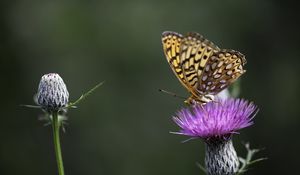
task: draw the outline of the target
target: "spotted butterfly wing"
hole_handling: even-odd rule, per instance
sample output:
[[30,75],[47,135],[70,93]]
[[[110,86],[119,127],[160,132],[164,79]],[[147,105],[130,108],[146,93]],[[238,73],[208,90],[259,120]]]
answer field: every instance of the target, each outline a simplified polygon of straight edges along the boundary
[[182,35],[175,32],[171,32],[167,31],[162,34],[162,41],[164,53],[171,68],[179,80],[183,85],[184,87],[190,91],[191,88],[189,84],[187,83],[182,71],[181,64],[180,56],[181,54],[180,49],[183,38],[183,36]]
[[203,104],[214,99],[211,96],[216,94],[228,86],[244,73],[243,66],[246,62],[245,57],[237,51],[221,49],[210,41],[206,39],[201,35],[195,32],[191,32],[184,36],[175,32],[164,32],[162,38],[163,46],[166,57],[173,71],[180,81],[192,95],[186,102],[190,104],[196,102]]
[[247,71],[242,68],[246,64],[246,60],[244,55],[237,51],[223,49],[211,55],[207,62],[203,71],[199,77],[198,85],[197,90],[202,94],[207,95],[205,94],[210,94],[214,95],[218,93],[229,86],[231,84],[244,73]]
[[209,41],[199,34],[198,33],[190,32],[185,37],[182,42],[180,52],[181,50],[181,62],[183,74],[185,79],[193,90],[194,91],[196,92],[196,96],[199,96],[198,87],[198,83],[200,79],[199,79],[203,71],[205,66],[211,55],[219,51],[220,50],[216,45]]

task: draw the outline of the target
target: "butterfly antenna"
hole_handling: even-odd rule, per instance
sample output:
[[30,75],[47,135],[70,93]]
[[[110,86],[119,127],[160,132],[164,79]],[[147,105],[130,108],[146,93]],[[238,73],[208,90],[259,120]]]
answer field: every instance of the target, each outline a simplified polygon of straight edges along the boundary
[[172,92],[161,89],[159,89],[159,91],[167,94],[177,98],[186,99],[186,97],[180,96]]

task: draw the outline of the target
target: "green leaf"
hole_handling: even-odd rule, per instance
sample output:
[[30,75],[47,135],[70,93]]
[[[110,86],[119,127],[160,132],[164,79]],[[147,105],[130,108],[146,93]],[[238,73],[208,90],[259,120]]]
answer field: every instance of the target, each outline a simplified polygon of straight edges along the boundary
[[77,103],[78,104],[83,100],[90,95],[98,88],[105,83],[104,82],[104,81],[100,83],[96,85],[96,86],[91,89],[86,93],[80,96],[80,98],[79,98],[74,102],[72,104],[72,102],[67,105],[66,108],[76,108]]
[[22,104],[19,106],[23,107],[32,108],[39,109],[43,108],[41,106],[33,105],[26,105]]
[[246,142],[245,147],[247,150],[247,155],[245,159],[240,157],[239,158],[239,159],[242,164],[240,168],[237,173],[237,175],[240,175],[246,172],[249,168],[249,166],[253,164],[267,159],[268,158],[260,158],[253,160],[252,160],[254,155],[263,149],[252,149],[251,150],[250,145],[251,144],[247,143]]
[[199,168],[206,174],[207,172],[204,166],[203,166],[198,162],[196,162],[196,166]]

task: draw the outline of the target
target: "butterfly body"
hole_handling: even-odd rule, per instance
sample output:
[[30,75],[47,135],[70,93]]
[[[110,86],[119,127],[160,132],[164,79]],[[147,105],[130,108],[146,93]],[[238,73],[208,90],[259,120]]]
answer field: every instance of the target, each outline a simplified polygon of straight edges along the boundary
[[198,103],[199,104],[205,104],[211,101],[214,101],[215,97],[214,99],[214,95],[210,95],[208,94],[204,95],[196,96],[192,95],[183,102],[189,105],[193,105]]
[[213,101],[215,95],[227,87],[246,71],[242,67],[247,63],[244,55],[237,51],[225,49],[221,49],[213,43],[197,33],[191,32],[184,36],[178,33],[166,31],[162,35],[163,50],[171,68],[181,83],[191,94],[191,95],[185,102],[189,104],[193,104],[197,103],[204,104],[210,101]]

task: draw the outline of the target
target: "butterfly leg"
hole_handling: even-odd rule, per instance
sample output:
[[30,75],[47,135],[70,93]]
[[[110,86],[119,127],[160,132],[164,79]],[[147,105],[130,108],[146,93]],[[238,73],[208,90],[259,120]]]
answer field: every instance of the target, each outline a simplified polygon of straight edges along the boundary
[[184,102],[190,105],[190,106],[194,106],[193,107],[197,105],[201,107],[199,108],[203,109],[201,110],[204,111],[205,115],[206,118],[207,116],[208,118],[209,114],[205,108],[204,109],[204,105],[207,103],[205,102],[196,101],[194,97],[192,96],[190,97]]
[[216,100],[212,100],[213,103],[222,104],[220,101]]
[[203,104],[199,103],[199,105],[204,112],[205,113],[205,117],[208,118],[209,117],[209,113],[208,112],[204,107],[205,103],[201,103]]
[[212,102],[222,106],[223,105],[222,100],[218,99],[220,100],[215,99],[213,100],[212,101]]

